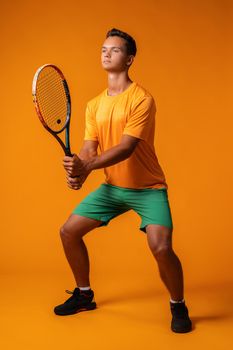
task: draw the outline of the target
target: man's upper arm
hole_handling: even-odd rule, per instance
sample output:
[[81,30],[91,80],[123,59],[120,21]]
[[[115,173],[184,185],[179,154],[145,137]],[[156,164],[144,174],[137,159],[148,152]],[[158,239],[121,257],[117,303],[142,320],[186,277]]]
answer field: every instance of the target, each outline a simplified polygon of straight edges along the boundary
[[96,156],[97,154],[98,145],[99,145],[98,141],[88,140],[84,140],[83,146],[82,147],[78,156],[82,159],[87,159]]

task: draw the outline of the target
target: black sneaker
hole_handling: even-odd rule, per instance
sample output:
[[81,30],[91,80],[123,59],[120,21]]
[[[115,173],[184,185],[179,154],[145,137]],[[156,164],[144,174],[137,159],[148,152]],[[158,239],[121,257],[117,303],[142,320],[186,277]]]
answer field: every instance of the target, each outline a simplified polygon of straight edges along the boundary
[[94,296],[94,292],[90,289],[91,290],[82,291],[78,288],[75,288],[73,292],[68,290],[65,291],[69,294],[73,295],[63,303],[55,307],[54,310],[55,314],[60,315],[69,315],[74,314],[80,311],[92,310],[96,308],[96,304],[93,300]]
[[179,303],[171,303],[170,301],[170,307],[172,315],[171,328],[173,332],[180,333],[184,333],[188,332],[192,330],[192,323],[189,317],[188,310],[185,304],[185,302]]

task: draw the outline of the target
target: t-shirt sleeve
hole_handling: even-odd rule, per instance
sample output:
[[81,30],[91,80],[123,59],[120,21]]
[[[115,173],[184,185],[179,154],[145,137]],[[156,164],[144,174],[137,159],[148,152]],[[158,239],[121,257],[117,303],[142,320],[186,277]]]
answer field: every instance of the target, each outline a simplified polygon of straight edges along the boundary
[[153,97],[150,97],[146,96],[136,103],[132,110],[130,115],[129,116],[123,132],[123,134],[125,134],[136,137],[137,138],[145,140],[147,139],[150,133],[152,127],[154,130],[155,117],[155,113],[156,109],[155,104]]
[[88,103],[86,108],[85,117],[85,129],[84,140],[89,140],[98,141],[98,132],[96,122],[95,111],[94,113],[93,107],[92,109],[89,103]]

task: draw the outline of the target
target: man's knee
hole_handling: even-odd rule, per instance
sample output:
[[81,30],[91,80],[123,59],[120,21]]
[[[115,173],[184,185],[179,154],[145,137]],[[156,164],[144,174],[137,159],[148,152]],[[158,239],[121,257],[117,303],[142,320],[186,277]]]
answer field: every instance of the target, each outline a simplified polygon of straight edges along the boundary
[[70,234],[69,230],[67,230],[65,225],[63,225],[60,229],[60,236],[62,240],[64,240],[71,237],[71,232]]
[[150,245],[150,249],[152,253],[156,259],[157,260],[164,260],[172,253],[172,249],[171,244],[162,242],[164,243],[157,243]]
[[71,240],[75,238],[77,240],[82,239],[83,236],[90,231],[97,227],[101,224],[101,221],[96,220],[84,217],[83,216],[71,215],[65,223],[61,228],[60,231],[60,235],[63,241],[64,240]]
[[62,241],[66,241],[71,240],[75,238],[76,239],[81,239],[83,235],[83,233],[79,229],[77,226],[75,230],[73,230],[75,229],[66,224],[64,224],[60,229],[60,236],[62,240]]
[[156,245],[152,245],[150,248],[155,258],[160,261],[166,260],[168,256],[172,253],[172,248],[170,244],[160,244]]

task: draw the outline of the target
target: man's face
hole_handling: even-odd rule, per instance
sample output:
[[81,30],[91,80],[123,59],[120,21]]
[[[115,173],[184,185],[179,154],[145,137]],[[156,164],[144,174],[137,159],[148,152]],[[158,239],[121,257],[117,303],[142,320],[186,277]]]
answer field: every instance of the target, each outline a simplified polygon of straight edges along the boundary
[[133,60],[133,56],[127,54],[126,42],[123,38],[116,36],[111,36],[113,37],[108,37],[104,42],[102,47],[101,56],[101,62],[103,67],[106,71],[113,72],[119,72],[124,71],[128,69],[130,64]]

